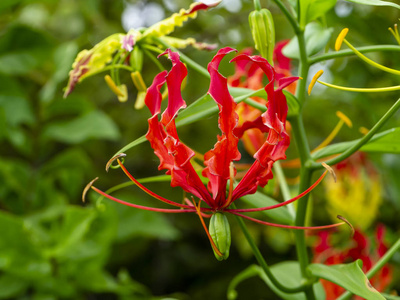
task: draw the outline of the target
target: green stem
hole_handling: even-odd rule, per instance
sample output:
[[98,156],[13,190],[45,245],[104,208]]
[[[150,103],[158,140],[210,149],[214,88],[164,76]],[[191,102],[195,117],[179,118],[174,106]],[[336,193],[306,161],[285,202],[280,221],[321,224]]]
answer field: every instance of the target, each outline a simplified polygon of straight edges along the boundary
[[[290,119],[292,126],[292,131],[297,147],[301,163],[299,191],[301,192],[308,188],[311,184],[312,170],[308,167],[312,161],[311,156],[303,121],[302,120],[302,114],[301,110],[305,101],[306,87],[307,79],[309,71],[309,63],[306,51],[306,47],[304,35],[304,30],[299,30],[297,33],[300,56],[299,75],[304,80],[300,80],[296,91],[296,95],[301,107],[299,114]],[[309,264],[309,260],[304,230],[295,232],[296,249],[302,277],[306,280],[310,278],[310,274],[306,271]],[[298,200],[298,203],[295,222],[295,226],[305,226],[306,215],[308,206],[309,194]],[[308,286],[304,292],[307,300],[312,300],[316,299],[312,286]]]
[[[309,59],[310,64],[315,64],[315,63],[328,60],[333,59],[355,55],[353,51],[349,49],[345,49],[347,50],[341,50],[336,52],[332,52],[316,56],[313,57]],[[381,51],[399,51],[400,53],[400,46],[392,45],[378,45],[376,46],[369,46],[357,48],[358,51],[362,53],[374,52]]]
[[299,46],[300,58],[299,71],[299,75],[302,79],[303,80],[299,80],[296,92],[296,96],[301,106],[302,106],[305,100],[307,80],[309,69],[310,63],[309,65],[308,57],[306,51],[306,45],[304,35],[304,31],[302,31],[297,34]]
[[290,23],[294,30],[297,35],[300,31],[300,28],[298,23],[297,22],[297,21],[288,10],[281,0],[273,0],[277,5],[286,17]]
[[106,67],[102,68],[102,69],[92,73],[84,78],[85,79],[98,74],[109,70],[117,69],[117,68],[126,70],[132,72],[133,72],[133,69],[130,67],[126,65],[121,65],[117,64],[115,65],[110,65]]
[[257,11],[261,10],[261,5],[259,0],[254,0],[253,2],[255,10],[257,10]]
[[[354,145],[338,156],[330,160],[326,161],[326,164],[330,165],[334,165],[349,157],[357,151],[370,140],[385,123],[393,116],[400,107],[400,97],[395,103],[385,114],[374,126],[369,132]],[[319,163],[313,162],[310,166],[312,170],[320,169],[324,167]]]
[[[400,248],[400,237],[396,242],[379,260],[366,274],[367,278],[370,279],[387,263]],[[352,292],[346,292],[340,296],[337,300],[344,300],[348,299],[352,296]]]
[[159,38],[154,38],[156,41],[165,47],[170,49],[175,52],[179,52],[181,58],[183,62],[184,62],[193,69],[204,76],[208,78],[210,78],[210,74],[208,73],[207,69],[200,65],[196,62],[191,59],[174,47],[173,47],[161,39]]
[[143,53],[152,60],[155,65],[161,70],[159,71],[163,71],[164,69],[163,65],[160,62],[157,58],[152,55],[152,54],[147,48],[143,47]]
[[[297,287],[293,288],[289,288],[281,284],[273,274],[270,269],[253,239],[250,234],[242,218],[236,216],[236,218],[242,231],[246,238],[249,244],[253,251],[253,253],[262,269],[263,269],[265,273],[275,287],[282,291],[286,293],[297,293],[305,290],[312,283],[310,282],[305,283]],[[233,204],[230,206],[235,209],[237,207]]]

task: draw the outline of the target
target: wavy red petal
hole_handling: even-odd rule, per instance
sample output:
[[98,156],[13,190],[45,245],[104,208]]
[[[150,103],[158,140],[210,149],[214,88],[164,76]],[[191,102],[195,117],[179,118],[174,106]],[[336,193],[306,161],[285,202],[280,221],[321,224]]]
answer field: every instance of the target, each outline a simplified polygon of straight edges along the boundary
[[226,200],[226,185],[230,175],[229,167],[232,161],[240,160],[241,155],[237,148],[239,139],[234,134],[234,129],[237,125],[238,121],[238,116],[235,111],[236,105],[228,90],[227,78],[220,74],[218,70],[219,64],[226,54],[236,50],[228,47],[219,50],[207,67],[210,74],[210,85],[208,93],[218,105],[219,109],[219,116],[218,123],[222,134],[218,138],[218,140],[213,149],[207,152],[204,157],[206,167],[203,171],[203,175],[210,179],[209,186],[214,198],[216,206],[222,206]]

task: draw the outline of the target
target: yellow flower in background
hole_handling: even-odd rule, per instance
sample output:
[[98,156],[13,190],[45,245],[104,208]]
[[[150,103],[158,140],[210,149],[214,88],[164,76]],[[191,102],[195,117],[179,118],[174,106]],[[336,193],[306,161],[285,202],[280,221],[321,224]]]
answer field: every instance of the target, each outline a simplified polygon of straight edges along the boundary
[[367,229],[375,219],[378,213],[379,207],[382,202],[381,191],[382,193],[382,187],[379,176],[374,167],[368,160],[364,153],[359,152],[335,166],[335,170],[337,177],[337,181],[329,179],[324,181],[324,185],[326,192],[327,204],[326,202],[328,212],[331,218],[335,220],[337,215],[343,215],[356,227],[362,230]]

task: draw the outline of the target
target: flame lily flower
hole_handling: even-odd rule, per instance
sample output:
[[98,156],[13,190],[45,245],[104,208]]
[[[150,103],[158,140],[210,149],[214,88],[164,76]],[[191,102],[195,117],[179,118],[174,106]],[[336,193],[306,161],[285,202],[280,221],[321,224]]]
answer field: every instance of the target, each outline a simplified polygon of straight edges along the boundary
[[[228,47],[219,50],[207,67],[211,78],[208,93],[219,107],[219,116],[218,123],[221,133],[214,147],[204,155],[204,168],[201,174],[209,180],[206,188],[191,162],[195,152],[183,143],[178,137],[175,121],[178,111],[187,106],[181,95],[181,85],[187,74],[187,70],[184,64],[180,61],[178,53],[167,50],[161,55],[167,55],[173,64],[170,72],[164,71],[156,76],[147,92],[145,102],[152,116],[148,119],[149,127],[146,137],[160,161],[159,170],[167,170],[166,174],[171,175],[171,186],[180,188],[199,199],[198,203],[186,200],[186,204],[178,203],[157,195],[139,183],[124,166],[120,159],[121,154],[115,158],[128,177],[141,189],[158,200],[176,207],[176,209],[166,209],[141,206],[124,201],[107,194],[95,187],[90,183],[86,190],[90,188],[109,199],[132,207],[154,211],[172,213],[180,213],[195,212],[199,217],[207,233],[214,250],[219,253],[203,221],[203,217],[210,217],[214,213],[230,213],[266,225],[296,229],[318,229],[335,227],[344,223],[315,227],[300,227],[270,223],[252,218],[241,213],[267,210],[283,206],[295,201],[311,191],[325,176],[326,172],[310,187],[298,196],[284,202],[267,207],[243,209],[230,209],[230,205],[239,198],[256,192],[258,186],[264,187],[273,176],[271,169],[274,162],[286,158],[285,152],[290,142],[285,126],[286,117],[288,108],[282,89],[299,78],[295,77],[282,78],[275,89],[275,72],[271,65],[262,57],[243,54],[237,56],[231,61],[253,61],[267,76],[270,82],[264,87],[268,97],[268,110],[252,122],[246,122],[238,126],[238,116],[235,110],[237,105],[228,90],[227,79],[219,73],[218,68],[220,63],[224,56],[236,50]],[[238,149],[238,142],[244,132],[251,128],[257,128],[261,131],[268,134],[267,139],[254,155],[255,160],[247,172],[234,189],[234,179],[236,172],[234,162],[240,160],[241,155]],[[162,95],[160,90],[166,82],[168,90],[168,106],[161,115],[161,107]],[[205,203],[208,207],[200,207],[201,203]]]
[[[159,46],[153,38],[158,38],[168,43],[173,47],[184,48],[188,46],[192,46],[198,49],[203,49],[210,50],[215,49],[216,45],[211,45],[204,43],[198,43],[193,38],[183,39],[174,38],[166,36],[174,31],[175,27],[180,26],[190,18],[196,18],[198,10],[206,10],[219,4],[219,1],[211,4],[206,4],[199,2],[192,3],[189,9],[182,9],[168,18],[158,22],[146,29],[142,30],[131,29],[125,34],[120,33],[114,34],[106,38],[97,44],[90,50],[82,50],[77,56],[72,66],[72,69],[69,74],[69,80],[64,95],[64,99],[72,92],[76,84],[88,77],[109,69],[117,70],[120,68],[133,72],[133,78],[140,77],[133,81],[139,92],[143,92],[142,85],[136,83],[144,80],[135,71],[140,71],[142,66],[142,62],[141,58],[143,54],[140,48],[145,45],[150,46]],[[119,84],[119,76],[113,73],[104,79],[113,92],[117,95],[119,100],[123,102],[127,100],[127,90],[125,85]],[[130,62],[131,66],[125,63]]]

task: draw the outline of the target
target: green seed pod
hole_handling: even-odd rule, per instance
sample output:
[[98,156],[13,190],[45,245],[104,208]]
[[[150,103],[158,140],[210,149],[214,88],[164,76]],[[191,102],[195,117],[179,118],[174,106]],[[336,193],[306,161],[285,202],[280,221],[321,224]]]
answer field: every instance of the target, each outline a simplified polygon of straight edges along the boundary
[[255,48],[260,52],[261,56],[267,59],[272,66],[273,64],[273,53],[275,45],[275,33],[274,24],[271,12],[267,9],[263,8],[264,9],[254,11],[250,13],[249,18],[249,22],[251,31],[255,44]]
[[130,64],[133,68],[136,72],[137,71],[141,72],[143,64],[143,52],[140,48],[139,46],[135,45],[130,55]]
[[231,237],[230,226],[227,218],[224,214],[217,212],[211,218],[209,226],[209,232],[217,248],[221,252],[222,256],[218,255],[213,248],[215,256],[219,261],[225,260],[229,257],[229,253],[231,242]]

